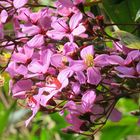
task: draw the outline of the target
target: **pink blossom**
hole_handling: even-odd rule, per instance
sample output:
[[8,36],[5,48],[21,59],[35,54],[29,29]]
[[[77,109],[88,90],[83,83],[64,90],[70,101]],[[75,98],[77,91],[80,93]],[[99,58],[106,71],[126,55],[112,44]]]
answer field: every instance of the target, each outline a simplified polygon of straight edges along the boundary
[[23,1],[19,0],[14,0],[13,3],[14,7],[16,8],[20,8],[24,6],[28,1],[29,0],[21,0]]
[[83,17],[81,13],[80,12],[78,13],[73,14],[73,15],[70,19],[69,23],[69,27],[66,23],[66,18],[62,18],[56,19],[57,20],[53,21],[51,27],[52,25],[53,30],[48,31],[47,34],[50,37],[54,39],[56,39],[60,40],[64,37],[68,37],[71,43],[72,41],[73,43],[74,37],[75,36],[77,36],[85,32],[85,27],[81,24],[83,23],[80,23]]

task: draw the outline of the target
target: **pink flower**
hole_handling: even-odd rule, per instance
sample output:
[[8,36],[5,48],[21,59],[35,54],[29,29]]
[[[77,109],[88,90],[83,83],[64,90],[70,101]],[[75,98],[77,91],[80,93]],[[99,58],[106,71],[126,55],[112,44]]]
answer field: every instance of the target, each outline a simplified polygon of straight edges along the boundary
[[109,117],[110,120],[114,122],[116,122],[120,121],[122,117],[122,113],[116,109],[114,108]]
[[29,0],[14,0],[13,3],[14,7],[18,9],[19,8],[23,7],[28,1]]
[[16,62],[25,64],[28,60],[32,57],[34,50],[33,48],[29,48],[29,47],[25,45],[24,47],[23,45],[23,49],[20,49],[19,52],[15,52],[12,56],[12,60]]
[[67,19],[66,21],[66,18],[62,18],[56,19],[57,20],[53,21],[51,27],[52,25],[53,30],[48,31],[47,34],[50,37],[57,40],[57,39],[60,40],[64,37],[68,37],[71,43],[72,42],[74,41],[74,36],[76,36],[80,35],[85,32],[86,29],[85,28],[82,24],[83,23],[80,23],[83,17],[83,16],[80,12],[78,13],[73,14],[73,15],[70,19],[69,23],[69,27],[66,23]]
[[38,48],[42,46],[44,43],[44,36],[40,34],[36,34],[38,35],[35,35],[32,39],[27,42],[27,45],[32,48],[34,48],[38,47]]
[[53,52],[49,49],[41,51],[41,53],[38,59],[36,58],[34,58],[28,66],[28,70],[33,73],[36,74],[41,74],[41,73],[45,74],[47,71],[50,65],[51,55],[52,57]]
[[2,10],[0,14],[0,23],[5,23],[8,17],[8,14],[6,10]]
[[88,92],[87,90],[85,94],[84,92],[84,96],[83,94],[81,101],[82,99],[82,105],[81,105],[84,112],[91,112],[91,108],[93,107],[94,108],[93,104],[96,98],[96,95],[94,91],[90,90]]
[[93,57],[94,53],[93,46],[91,45],[83,49],[82,50],[80,53],[82,59],[83,59],[85,63],[85,67],[88,67],[86,68],[87,70],[87,81],[88,83],[96,85],[100,83],[99,82],[101,81],[101,75],[99,70],[96,66],[95,68],[96,62],[94,62],[94,58]]

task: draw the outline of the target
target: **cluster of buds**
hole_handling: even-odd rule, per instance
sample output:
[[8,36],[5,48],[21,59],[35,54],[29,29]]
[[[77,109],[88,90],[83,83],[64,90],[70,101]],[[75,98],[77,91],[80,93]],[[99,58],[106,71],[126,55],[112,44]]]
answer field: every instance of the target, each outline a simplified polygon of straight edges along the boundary
[[[26,105],[32,112],[31,117],[26,122],[26,127],[36,114],[39,111],[44,111],[48,113],[59,112],[62,116],[64,111],[67,111],[66,121],[72,125],[62,130],[66,132],[71,132],[88,135],[89,136],[94,135],[106,122],[109,119],[113,121],[120,121],[122,114],[115,108],[114,108],[119,99],[139,92],[140,70],[140,51],[129,49],[120,44],[119,40],[109,36],[104,30],[104,21],[102,16],[94,16],[94,14],[89,11],[84,11],[84,6],[87,3],[83,0],[58,0],[54,3],[54,7],[50,6],[39,5],[38,1],[31,3],[27,0],[0,0],[0,32],[1,54],[4,50],[11,52],[11,57],[9,60],[7,65],[1,68],[2,71],[7,71],[10,75],[10,90],[14,98],[26,101]],[[8,23],[12,23],[13,27],[12,31],[5,30]],[[114,44],[112,48],[108,47],[104,41],[110,41]],[[30,8],[35,7],[43,7],[39,11],[35,12]],[[129,86],[130,81],[135,81],[135,89]]]

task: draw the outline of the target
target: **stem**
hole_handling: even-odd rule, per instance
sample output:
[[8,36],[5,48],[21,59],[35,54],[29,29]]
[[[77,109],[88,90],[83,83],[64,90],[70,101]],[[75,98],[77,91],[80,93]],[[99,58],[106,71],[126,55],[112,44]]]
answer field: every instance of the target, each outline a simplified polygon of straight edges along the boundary
[[134,25],[136,26],[140,25],[140,23],[104,23],[105,26],[109,26],[120,25],[126,25],[133,26],[131,25],[135,26]]
[[92,2],[88,2],[84,3],[84,6],[90,7],[91,6],[96,5],[103,2],[101,1],[103,0],[93,0]]
[[27,6],[34,7],[46,7],[54,9],[56,9],[56,7],[55,7],[48,5],[50,6],[46,5],[43,5],[39,4],[41,5],[31,4],[26,4]]

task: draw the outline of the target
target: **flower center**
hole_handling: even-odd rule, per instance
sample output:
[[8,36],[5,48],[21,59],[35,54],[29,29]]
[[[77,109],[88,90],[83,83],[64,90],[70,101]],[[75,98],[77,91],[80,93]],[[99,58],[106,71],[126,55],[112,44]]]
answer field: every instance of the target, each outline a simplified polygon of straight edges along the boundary
[[61,88],[62,85],[58,79],[52,76],[48,76],[46,79],[47,87],[49,87],[49,85],[52,89],[53,85],[56,90],[60,88]]
[[93,56],[94,55],[88,54],[86,57],[85,62],[88,67],[92,67],[94,65]]

